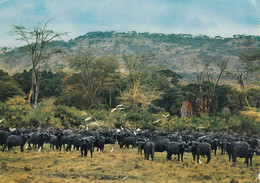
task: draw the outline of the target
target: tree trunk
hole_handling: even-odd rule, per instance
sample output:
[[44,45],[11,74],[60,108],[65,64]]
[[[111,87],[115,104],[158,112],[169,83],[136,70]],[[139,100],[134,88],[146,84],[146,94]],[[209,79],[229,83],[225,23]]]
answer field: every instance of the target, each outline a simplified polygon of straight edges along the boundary
[[33,109],[33,111],[35,111],[37,107],[37,104],[39,92],[39,87],[40,83],[39,80],[39,76],[37,76],[36,70],[34,67],[32,70],[32,81],[31,90],[29,98],[31,104]]

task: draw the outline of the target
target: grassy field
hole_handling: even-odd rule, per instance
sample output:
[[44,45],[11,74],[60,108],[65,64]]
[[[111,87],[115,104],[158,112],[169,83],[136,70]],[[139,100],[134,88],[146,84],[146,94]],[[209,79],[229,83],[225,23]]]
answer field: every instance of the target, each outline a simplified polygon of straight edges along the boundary
[[68,183],[79,182],[193,182],[207,183],[222,182],[232,183],[239,182],[258,182],[256,178],[260,171],[260,156],[253,156],[253,167],[247,167],[243,159],[238,158],[237,164],[228,161],[228,155],[220,155],[220,151],[216,156],[212,156],[212,160],[209,164],[205,164],[206,158],[201,158],[202,165],[192,161],[192,155],[189,153],[184,154],[184,162],[178,162],[175,155],[170,162],[166,160],[166,152],[162,153],[155,153],[154,162],[145,160],[142,155],[137,154],[137,149],[119,149],[118,145],[114,145],[114,151],[110,153],[111,145],[106,145],[103,153],[95,151],[91,159],[89,153],[87,158],[80,158],[80,151],[73,151],[69,152],[63,151],[51,151],[46,144],[44,151],[39,152],[31,149],[21,153],[17,147],[9,152],[0,152],[0,182],[6,183],[13,182],[23,183],[38,182],[58,182]]

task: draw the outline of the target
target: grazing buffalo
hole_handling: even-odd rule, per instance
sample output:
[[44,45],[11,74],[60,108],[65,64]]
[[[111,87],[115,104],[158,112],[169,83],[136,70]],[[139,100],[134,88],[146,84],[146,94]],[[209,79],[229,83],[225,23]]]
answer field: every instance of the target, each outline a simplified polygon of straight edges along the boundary
[[73,134],[68,135],[67,140],[67,144],[66,151],[71,151],[72,146],[73,144],[74,149],[79,150],[80,147],[80,143],[79,139],[81,135],[73,133]]
[[58,131],[53,134],[55,135],[51,135],[50,138],[50,149],[51,147],[54,151],[54,146],[56,146],[56,149],[61,151],[62,145],[63,141],[62,143],[62,138],[61,138],[63,135],[61,131]]
[[116,143],[116,139],[112,137],[106,137],[105,140],[105,144],[115,144]]
[[145,159],[148,160],[149,160],[149,155],[151,155],[151,157],[152,161],[153,161],[155,149],[155,143],[151,141],[147,141],[144,145],[144,151]]
[[92,158],[94,147],[95,137],[91,136],[86,136],[88,137],[84,137],[80,139],[79,138],[81,150],[81,157],[83,157],[83,151],[84,153],[84,157],[88,156],[87,155],[88,150],[90,150],[91,155],[91,159]]
[[27,134],[23,134],[19,135],[11,135],[7,137],[6,143],[3,150],[4,151],[7,145],[9,151],[12,147],[16,146],[20,146],[21,153],[22,152],[24,151],[23,148],[26,142],[29,137]]
[[37,145],[39,150],[43,148],[44,141],[45,142],[46,142],[50,136],[49,135],[49,134],[41,132],[33,132],[29,134],[29,138],[28,141],[29,145],[32,144],[33,144],[34,149],[36,149]]
[[6,141],[8,137],[10,134],[10,133],[6,131],[0,130],[0,145],[3,146],[6,144]]
[[196,154],[197,156],[197,162],[199,162],[199,158],[202,154],[202,156],[205,155],[207,156],[207,162],[205,163],[209,163],[211,159],[211,146],[210,144],[206,142],[200,143],[193,141],[188,144],[191,146],[191,150],[193,157],[194,162],[195,160]]
[[215,139],[208,141],[211,145],[211,149],[214,151],[215,157],[216,155],[217,149],[219,145],[219,139]]
[[171,160],[172,154],[177,155],[178,155],[178,162],[180,159],[180,154],[181,156],[181,160],[183,163],[183,156],[186,144],[185,142],[172,142],[168,145],[167,152],[167,160]]
[[222,143],[225,150],[228,153],[229,161],[230,162],[233,155],[234,149],[236,147],[241,146],[246,148],[250,148],[250,146],[247,142],[243,141],[235,141],[229,142],[225,140],[220,143]]
[[256,138],[252,138],[248,140],[250,141],[248,143],[250,144],[251,148],[256,150],[256,155],[260,155],[260,139]]
[[154,141],[155,147],[155,152],[162,152],[167,151],[168,145],[170,144],[170,140],[164,136],[156,136],[152,138],[153,143]]
[[126,137],[120,142],[119,146],[120,144],[120,148],[123,148],[123,146],[127,147],[129,150],[129,145],[132,145],[132,150],[135,146],[136,148],[136,137],[132,136],[128,136],[130,137]]
[[233,162],[236,162],[237,157],[244,158],[245,158],[245,164],[246,162],[248,167],[249,165],[249,159],[250,161],[250,166],[252,166],[252,158],[254,154],[254,150],[249,147],[241,146],[235,146],[233,150],[232,159]]
[[142,156],[142,151],[144,148],[145,143],[149,140],[145,138],[139,138],[137,141],[138,151],[138,155],[140,153]]
[[99,150],[103,152],[105,143],[106,141],[105,137],[101,136],[99,136],[95,138],[94,146],[97,148],[97,152]]

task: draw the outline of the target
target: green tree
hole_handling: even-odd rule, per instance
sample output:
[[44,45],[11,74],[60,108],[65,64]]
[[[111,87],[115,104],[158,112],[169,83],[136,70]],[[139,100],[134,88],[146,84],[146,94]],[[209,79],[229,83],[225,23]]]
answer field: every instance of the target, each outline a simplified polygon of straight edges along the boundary
[[25,70],[21,73],[15,73],[13,76],[13,77],[18,83],[20,87],[24,92],[24,93],[29,95],[31,87],[31,82],[32,72],[31,70],[29,71]]
[[180,94],[181,89],[180,91],[179,79],[182,77],[180,75],[166,68],[165,69],[161,69],[154,73],[152,76],[153,85],[157,86],[158,90],[162,92],[162,98],[157,100],[153,101],[154,107],[154,112],[158,112],[163,109],[168,112],[172,115],[180,115],[180,109],[183,101],[183,97]]
[[[66,75],[67,74],[63,72],[59,72],[53,73],[53,72],[49,70],[49,71],[44,70],[39,73],[39,74],[41,77],[41,82],[40,89],[41,93],[39,93],[39,100],[43,98],[56,97],[58,97],[59,96],[61,91],[62,91],[62,80]],[[13,78],[18,82],[20,89],[21,87],[23,91],[29,95],[30,90],[31,88],[31,84],[30,79],[32,74],[32,70],[28,71],[25,70],[21,73],[15,73],[13,76]]]
[[27,45],[25,48],[29,53],[30,55],[32,67],[31,88],[29,98],[31,103],[33,107],[33,112],[36,109],[38,100],[39,92],[40,79],[39,72],[40,65],[53,54],[60,52],[61,51],[57,49],[53,49],[49,50],[47,48],[49,43],[53,40],[62,36],[66,34],[67,33],[61,32],[54,32],[53,30],[49,30],[48,31],[47,26],[50,21],[47,21],[47,22],[34,28],[33,30],[29,30],[22,25],[13,25],[13,27],[12,32],[16,35],[18,35],[20,40],[24,41]]
[[40,73],[41,77],[41,83],[40,88],[41,92],[39,95],[39,99],[52,97],[56,97],[60,96],[60,94],[62,90],[62,80],[66,75],[66,73],[62,72],[53,73],[52,71],[47,71],[45,70]]
[[104,105],[109,107],[110,110],[120,104],[119,103],[118,99],[120,96],[120,92],[124,90],[125,88],[125,83],[123,83],[121,77],[121,73],[116,72],[116,73],[110,75],[110,77],[106,79],[106,81],[104,85],[101,90],[100,89],[97,95],[99,97],[100,103],[104,104]]
[[257,50],[250,53],[242,54],[239,57],[242,62],[241,67],[242,68],[237,69],[236,75],[235,75],[239,84],[240,84],[241,92],[242,90],[244,100],[246,104],[251,110],[255,110],[255,107],[252,107],[248,98],[251,95],[248,95],[247,91],[253,88],[257,85],[259,88],[260,84],[260,50]]
[[19,89],[19,86],[17,82],[16,82],[14,78],[13,78],[7,73],[2,70],[0,70],[0,102],[5,102],[7,99],[17,95],[23,96],[24,94],[24,93],[20,87]]
[[68,96],[67,99],[70,98],[72,99],[66,102],[73,100],[72,104],[73,104],[80,109],[88,109],[95,103],[93,102],[98,102],[97,96],[98,92],[108,85],[110,81],[111,76],[117,72],[119,63],[116,57],[112,55],[110,56],[106,56],[98,58],[92,52],[88,51],[84,51],[82,52],[78,52],[68,57],[69,65],[76,72],[67,76],[64,80],[67,86],[64,91],[64,95]]
[[155,69],[148,65],[152,62],[153,55],[149,54],[141,54],[139,55],[123,55],[123,64],[124,62],[123,69],[124,67],[123,75],[124,73],[124,78],[127,84],[127,89],[121,93],[121,95],[120,100],[123,102],[124,106],[132,110],[136,110],[137,108],[141,108],[145,110],[147,110],[150,105],[151,105],[152,101],[157,99],[161,96],[157,89],[151,82],[150,77],[153,72]]
[[248,74],[252,74],[256,77],[255,80],[255,81],[259,81],[256,84],[260,85],[260,54],[260,50],[255,50],[257,51],[254,51],[250,53],[240,55],[240,57],[239,57],[241,61],[245,64],[245,70],[247,73]]
[[[196,70],[197,79],[197,83],[199,87],[200,95],[200,99],[202,111],[204,114],[205,112],[209,115],[213,115],[216,109],[215,108],[215,100],[216,90],[219,85],[219,83],[225,72],[226,71],[229,60],[223,58],[218,56],[214,57],[210,56],[204,52],[202,51],[199,55],[201,62],[200,64],[195,62],[195,59],[194,62]],[[203,84],[208,86],[204,87],[204,91],[203,92],[202,85]],[[203,97],[205,92],[204,92],[206,90],[206,98]]]

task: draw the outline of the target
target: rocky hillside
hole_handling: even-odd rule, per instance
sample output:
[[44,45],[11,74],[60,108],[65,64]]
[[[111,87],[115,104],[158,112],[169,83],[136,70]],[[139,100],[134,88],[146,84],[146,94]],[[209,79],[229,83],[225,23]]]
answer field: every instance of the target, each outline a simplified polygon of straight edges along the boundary
[[[65,60],[66,54],[69,54],[78,49],[92,49],[97,55],[111,54],[111,53],[119,55],[128,54],[132,53],[137,54],[151,53],[155,54],[154,64],[162,66],[167,66],[184,77],[183,82],[186,82],[194,80],[196,71],[194,62],[199,63],[203,60],[207,60],[217,63],[224,59],[230,60],[228,67],[230,71],[234,71],[242,65],[238,58],[240,54],[251,52],[257,49],[260,45],[260,37],[252,36],[237,35],[230,38],[224,38],[217,36],[213,38],[202,35],[194,37],[194,36],[187,34],[163,34],[157,33],[155,34],[131,32],[127,33],[103,32],[91,32],[67,42],[61,41],[54,41],[49,47],[49,49],[56,47],[62,48],[63,52],[50,58],[45,64],[45,67],[61,69],[67,69],[67,64]],[[0,55],[0,67],[11,74],[17,72],[21,72],[25,69],[30,68],[30,61],[29,56],[22,47],[14,49],[1,48]]]

